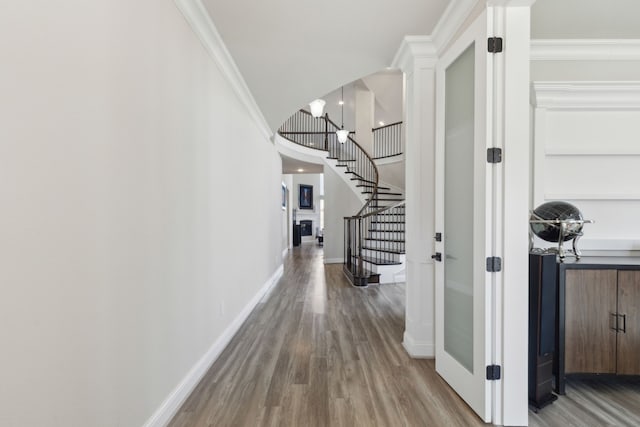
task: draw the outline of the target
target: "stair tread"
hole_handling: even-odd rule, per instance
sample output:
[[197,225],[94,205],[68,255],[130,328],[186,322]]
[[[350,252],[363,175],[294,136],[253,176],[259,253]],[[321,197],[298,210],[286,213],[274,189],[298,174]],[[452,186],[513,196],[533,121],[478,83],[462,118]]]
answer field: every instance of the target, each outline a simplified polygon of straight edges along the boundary
[[[364,187],[371,188],[375,186],[372,184],[359,184],[355,186],[358,187]],[[389,190],[391,189],[387,187],[377,186],[378,190]]]
[[402,263],[400,262],[384,260],[379,260],[375,258],[371,257],[364,256],[361,258],[365,261],[375,265],[401,265]]
[[[403,196],[403,194],[401,193],[389,192],[382,190],[384,191],[379,191],[376,193],[379,195],[392,195]],[[373,191],[372,191],[366,190],[368,191],[361,191],[364,193],[373,193]],[[378,187],[378,191],[382,188]]]
[[352,178],[349,180],[358,180],[360,181],[374,184],[375,182],[365,179],[361,177],[354,172],[345,172],[347,173],[351,173],[358,176],[356,177],[358,178]]
[[378,221],[372,220],[371,223],[389,224],[403,224],[406,222],[404,221]]
[[342,159],[335,157],[327,157],[327,159],[336,160],[338,160],[340,162],[354,162],[358,160],[354,159]]
[[[363,272],[362,276],[359,275],[355,277],[365,277],[367,278],[380,275],[379,273],[375,273],[365,268],[363,268]],[[355,271],[352,271],[355,270],[356,269],[357,257],[353,256],[355,257],[352,257],[354,261],[352,263],[352,270],[350,270],[351,274],[355,276]]]
[[[352,268],[348,268],[346,264],[343,264],[343,270],[348,277],[350,282],[356,287],[360,287],[365,286],[369,284],[380,284],[380,273],[375,273],[363,268],[362,275],[356,274],[355,271],[355,264],[352,265]],[[364,281],[364,284],[356,284],[356,282],[361,283]]]
[[378,248],[363,246],[362,249],[367,249],[367,250],[383,252],[397,254],[402,255],[400,254],[405,254],[405,251],[403,250],[397,250],[385,248]]
[[363,240],[378,241],[396,243],[405,243],[405,240],[398,240],[384,239],[370,238],[366,238]]

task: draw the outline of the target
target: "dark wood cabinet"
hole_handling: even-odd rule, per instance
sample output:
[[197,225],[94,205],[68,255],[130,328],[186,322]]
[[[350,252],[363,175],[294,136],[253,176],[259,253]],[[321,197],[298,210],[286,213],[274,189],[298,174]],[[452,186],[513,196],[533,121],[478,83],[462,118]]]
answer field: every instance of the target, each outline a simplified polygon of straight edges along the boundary
[[614,329],[617,298],[617,270],[570,270],[566,272],[565,329],[565,373],[616,373],[616,330]]
[[618,331],[617,340],[617,373],[627,375],[640,375],[640,271],[618,271],[618,308],[617,327]]
[[592,257],[579,260],[572,260],[559,264],[558,273],[558,311],[557,354],[554,365],[556,377],[556,392],[564,395],[566,374],[589,374],[640,375],[640,283],[640,258]]

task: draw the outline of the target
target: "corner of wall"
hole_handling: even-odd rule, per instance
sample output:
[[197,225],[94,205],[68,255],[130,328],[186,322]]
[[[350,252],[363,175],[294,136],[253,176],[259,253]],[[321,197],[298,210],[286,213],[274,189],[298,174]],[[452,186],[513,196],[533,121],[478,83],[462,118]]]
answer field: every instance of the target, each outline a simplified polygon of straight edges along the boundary
[[268,297],[279,281],[283,274],[283,265],[281,264],[250,301],[246,305],[233,321],[200,359],[196,363],[147,421],[144,423],[143,427],[163,427],[167,425],[175,415],[190,394],[198,384],[229,343],[256,306],[262,299]]
[[248,111],[254,122],[265,138],[272,142],[274,134],[261,111],[228,50],[225,45],[207,10],[200,0],[174,0],[177,7],[200,40],[207,51],[218,66]]

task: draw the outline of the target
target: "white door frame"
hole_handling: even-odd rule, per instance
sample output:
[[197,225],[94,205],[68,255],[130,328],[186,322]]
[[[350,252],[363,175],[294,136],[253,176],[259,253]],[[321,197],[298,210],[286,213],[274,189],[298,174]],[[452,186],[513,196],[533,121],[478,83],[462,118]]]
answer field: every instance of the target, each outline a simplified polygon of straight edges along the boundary
[[473,210],[472,214],[473,236],[469,236],[473,244],[473,284],[473,368],[471,372],[445,350],[445,307],[445,268],[450,252],[445,246],[446,236],[436,244],[436,250],[442,254],[442,261],[436,264],[436,370],[486,423],[492,420],[492,383],[486,379],[486,366],[493,363],[494,300],[494,273],[487,273],[484,260],[493,254],[494,246],[494,188],[493,184],[494,166],[486,163],[486,150],[493,145],[493,108],[493,65],[486,47],[487,34],[492,27],[492,9],[481,12],[442,56],[438,62],[436,78],[438,82],[436,97],[437,112],[436,141],[436,229],[446,235],[444,214],[445,116],[445,101],[446,71],[469,47],[474,46],[474,74],[473,173]]
[[450,44],[464,22],[480,2],[494,6],[494,35],[504,37],[505,51],[494,56],[496,101],[497,106],[495,146],[503,148],[502,182],[503,204],[497,208],[502,226],[496,229],[496,253],[503,253],[503,269],[497,278],[494,341],[495,363],[502,366],[502,379],[496,382],[494,389],[493,423],[499,425],[528,425],[527,359],[528,313],[528,218],[530,182],[529,127],[530,7],[535,0],[468,0],[454,4],[446,22],[430,37],[409,36],[405,38],[392,65],[404,70],[406,78],[405,117],[406,137],[406,198],[412,202],[407,204],[407,301],[404,345],[411,357],[434,357],[434,280],[432,255],[435,251],[433,242],[434,228],[433,168],[435,164],[433,149],[435,142],[435,92],[439,83],[435,78],[435,69],[441,49]]

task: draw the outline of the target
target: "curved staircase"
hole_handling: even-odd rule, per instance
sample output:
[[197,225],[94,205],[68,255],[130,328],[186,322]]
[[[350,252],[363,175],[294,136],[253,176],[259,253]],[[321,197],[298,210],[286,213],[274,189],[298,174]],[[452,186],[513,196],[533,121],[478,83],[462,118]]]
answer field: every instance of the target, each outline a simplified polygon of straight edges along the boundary
[[386,186],[380,185],[378,170],[373,159],[355,140],[352,133],[344,144],[338,141],[336,131],[340,128],[326,115],[316,118],[304,110],[299,110],[284,123],[278,131],[279,135],[291,142],[310,148],[327,152],[326,162],[335,169],[342,170],[348,183],[361,194],[364,201],[362,208],[352,216],[344,218],[344,272],[354,286],[366,286],[371,283],[389,283],[404,281],[405,245],[405,210],[403,193]]

